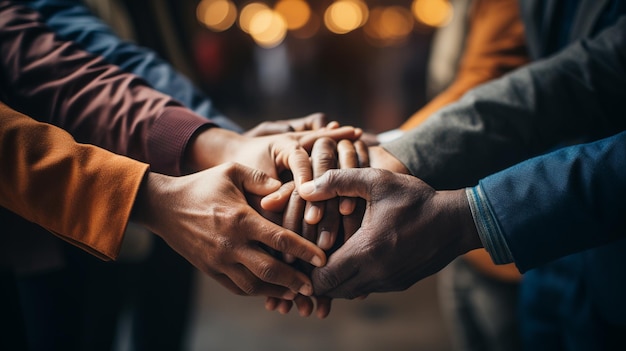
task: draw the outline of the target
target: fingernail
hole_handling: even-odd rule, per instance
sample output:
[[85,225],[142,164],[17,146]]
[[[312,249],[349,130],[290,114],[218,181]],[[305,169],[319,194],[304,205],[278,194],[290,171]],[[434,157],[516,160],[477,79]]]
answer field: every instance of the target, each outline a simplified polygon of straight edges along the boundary
[[318,246],[323,249],[329,249],[331,245],[331,241],[330,232],[328,231],[322,231],[319,236],[318,241]]
[[307,222],[311,223],[317,223],[317,221],[319,221],[320,212],[320,208],[316,205],[312,205],[308,210],[306,216],[305,215]]
[[315,190],[315,186],[314,181],[308,181],[310,182],[306,182],[301,185],[299,191],[302,194],[312,194]]
[[266,196],[265,195],[265,199],[270,200],[277,200],[281,198],[281,197],[280,193],[273,193]]
[[305,284],[300,288],[299,293],[305,296],[310,296],[313,294],[313,290],[311,285],[307,284]]
[[318,256],[315,256],[311,259],[310,263],[315,266],[317,267],[321,267],[323,263],[323,259]]

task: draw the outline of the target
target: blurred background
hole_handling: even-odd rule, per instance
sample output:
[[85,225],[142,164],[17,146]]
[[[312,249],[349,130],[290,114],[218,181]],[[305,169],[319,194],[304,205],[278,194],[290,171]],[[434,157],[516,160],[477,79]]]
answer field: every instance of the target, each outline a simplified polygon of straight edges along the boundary
[[[447,62],[445,58],[431,59],[433,37],[460,15],[455,6],[465,1],[429,0],[158,0],[149,1],[88,0],[90,7],[123,37],[153,49],[188,77],[207,94],[221,112],[247,129],[262,121],[299,117],[316,112],[324,112],[329,119],[377,133],[396,128],[423,105],[435,92],[431,66]],[[209,278],[196,274],[194,280],[190,323],[186,329],[186,347],[190,350],[328,350],[451,350],[438,302],[436,277],[428,278],[404,292],[373,295],[362,301],[335,301],[330,316],[325,320],[299,317],[295,311],[286,316],[265,311],[264,298],[235,297]],[[115,349],[132,350],[128,340],[129,324],[121,323]],[[452,59],[443,71],[451,77],[456,60]]]

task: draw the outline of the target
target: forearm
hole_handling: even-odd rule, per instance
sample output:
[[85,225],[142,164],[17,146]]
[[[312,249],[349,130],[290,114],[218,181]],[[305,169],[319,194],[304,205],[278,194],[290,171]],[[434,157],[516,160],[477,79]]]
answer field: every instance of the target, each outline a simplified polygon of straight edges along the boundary
[[593,143],[573,146],[527,161],[482,180],[477,188],[484,194],[482,202],[489,210],[480,213],[484,220],[476,220],[494,224],[480,235],[489,235],[492,239],[487,239],[495,245],[485,246],[496,263],[504,263],[514,261],[520,270],[524,271],[565,255],[604,244],[624,237],[626,222],[623,215],[626,211],[626,206],[623,200],[626,196],[626,182],[623,177],[624,163],[626,159],[626,131],[615,136]]
[[147,165],[106,151],[93,146],[78,144],[64,131],[51,125],[37,122],[0,104],[0,180],[0,205],[52,232],[67,241],[103,259],[115,259],[119,251],[136,193],[147,169]]
[[99,57],[83,51],[71,43],[59,41],[32,10],[4,1],[0,5],[0,46],[3,80],[2,85],[7,103],[37,119],[57,125],[67,130],[80,142],[87,142],[151,164],[154,171],[176,175],[181,173],[181,160],[190,138],[200,128],[211,124],[207,120],[180,106],[178,102],[152,89],[142,80],[134,75],[122,72],[115,66],[106,63]]
[[457,188],[474,185],[480,178],[528,158],[545,152],[561,143],[578,138],[596,138],[605,137],[626,128],[626,121],[622,117],[626,112],[623,102],[626,98],[626,91],[622,86],[626,78],[626,38],[623,34],[626,29],[626,19],[593,39],[573,45],[561,53],[546,60],[537,62],[469,92],[460,101],[445,108],[431,117],[419,127],[406,133],[402,138],[382,146],[406,165],[413,175],[418,176],[437,188]]
[[208,97],[197,89],[189,80],[151,50],[120,39],[109,26],[96,16],[80,0],[25,0],[21,2],[38,11],[47,25],[54,30],[60,39],[76,42],[85,50],[91,53],[102,56],[107,62],[119,66],[123,71],[134,74],[143,78],[155,89],[172,97],[199,115],[210,119],[221,127],[241,132],[241,128],[218,112]]

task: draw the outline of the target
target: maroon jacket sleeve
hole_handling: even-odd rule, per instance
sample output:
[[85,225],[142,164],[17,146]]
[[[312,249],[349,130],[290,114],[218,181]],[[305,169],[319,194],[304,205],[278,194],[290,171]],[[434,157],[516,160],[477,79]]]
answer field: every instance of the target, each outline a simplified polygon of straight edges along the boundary
[[72,43],[61,41],[42,21],[37,13],[30,9],[10,1],[0,1],[0,92],[3,100],[13,108],[38,120],[54,124],[70,132],[78,142],[93,144],[150,164],[153,171],[173,175],[181,174],[182,160],[188,141],[197,130],[213,125],[208,120],[192,112],[173,99],[149,87],[147,83],[137,76],[122,71],[116,66],[108,64],[100,57],[90,54]]

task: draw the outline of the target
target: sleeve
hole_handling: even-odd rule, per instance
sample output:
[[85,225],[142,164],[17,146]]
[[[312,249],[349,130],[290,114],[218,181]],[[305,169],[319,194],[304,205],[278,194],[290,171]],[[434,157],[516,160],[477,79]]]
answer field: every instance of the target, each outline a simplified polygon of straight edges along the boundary
[[72,43],[60,41],[48,27],[42,23],[37,13],[32,10],[8,1],[0,1],[0,83],[4,101],[13,108],[38,120],[54,124],[70,132],[77,141],[94,144],[109,150],[150,164],[154,171],[178,176],[182,170],[181,162],[188,142],[199,129],[213,126],[208,120],[181,106],[179,102],[150,88],[145,81],[134,75],[120,71],[118,67],[104,62],[101,57],[87,53]]
[[67,241],[103,259],[115,259],[119,251],[137,192],[148,167],[144,164],[90,145],[79,144],[66,132],[52,125],[38,122],[9,108],[0,102],[0,205],[30,221],[34,222]]
[[[626,237],[626,176],[626,131],[592,143],[567,147],[526,161],[481,180],[478,186],[468,191],[470,201],[483,210],[475,211],[472,204],[472,212],[483,243],[496,263],[506,263],[513,259],[519,269],[523,272],[557,258],[614,241]],[[475,196],[469,193],[480,194]]]
[[450,86],[413,115],[399,128],[406,131],[413,128],[420,124],[439,109],[461,98],[462,95],[472,88],[488,81],[498,78],[506,73],[527,63],[528,57],[526,48],[524,30],[519,11],[519,5],[517,0],[476,0],[471,10],[469,29],[465,44],[465,48],[454,80]]
[[617,24],[604,31],[594,38],[575,43],[556,55],[526,66],[492,82],[483,85],[470,91],[458,102],[442,109],[418,127],[406,133],[403,137],[382,146],[402,162],[411,172],[437,188],[458,188],[475,185],[480,178],[569,142],[583,140],[591,141],[610,136],[626,129],[626,88],[626,17],[622,17]]
[[155,89],[174,98],[199,115],[209,118],[221,127],[238,132],[242,131],[241,127],[217,111],[208,97],[196,88],[190,80],[178,72],[155,52],[147,48],[141,47],[118,37],[110,27],[88,9],[81,0],[23,0],[22,2],[40,13],[42,19],[62,40],[73,41],[86,51],[103,57],[106,62],[119,66],[123,71],[132,73],[143,78]]

